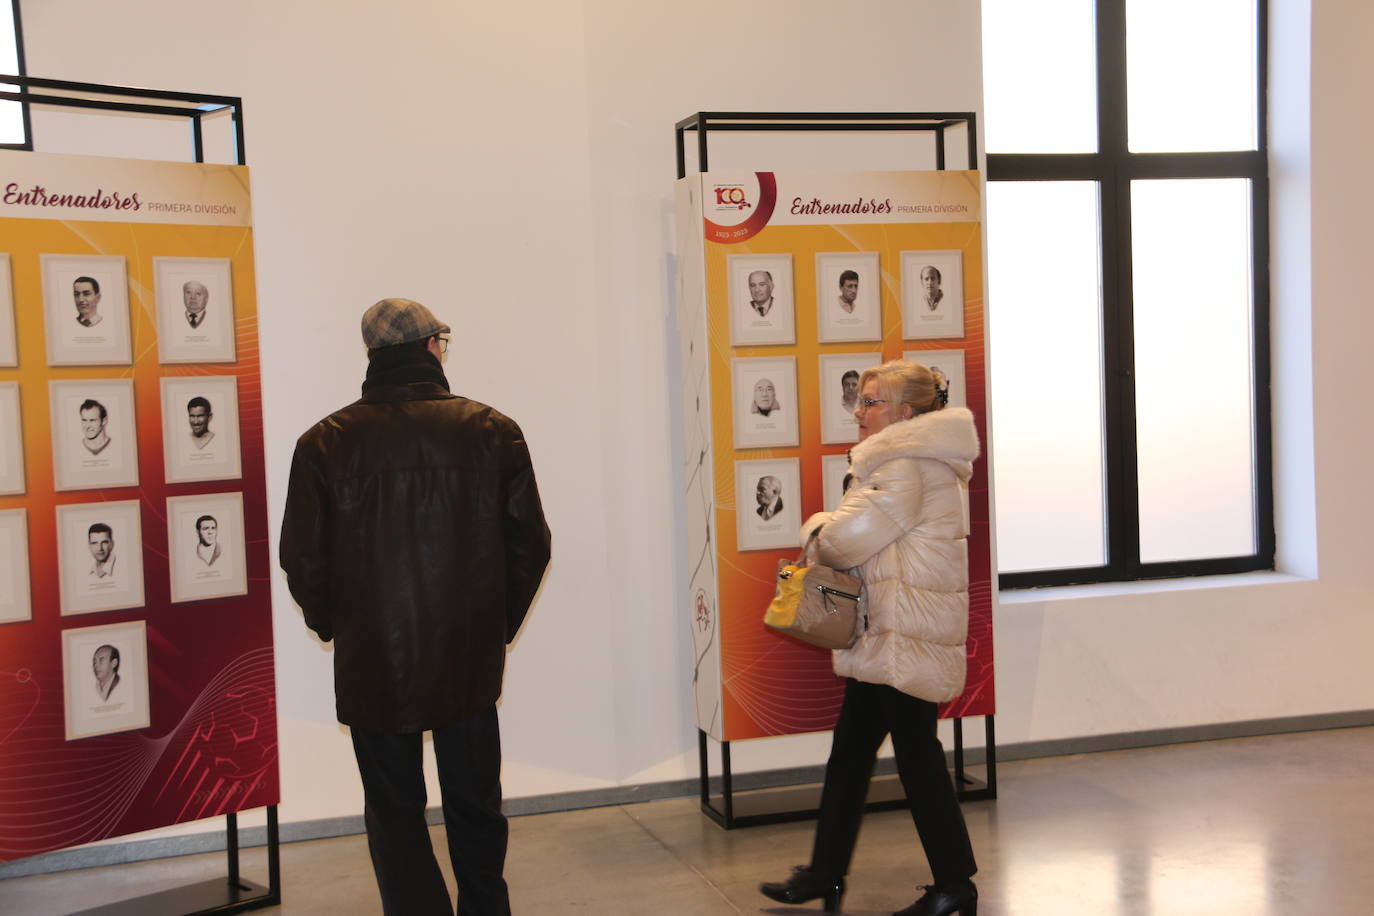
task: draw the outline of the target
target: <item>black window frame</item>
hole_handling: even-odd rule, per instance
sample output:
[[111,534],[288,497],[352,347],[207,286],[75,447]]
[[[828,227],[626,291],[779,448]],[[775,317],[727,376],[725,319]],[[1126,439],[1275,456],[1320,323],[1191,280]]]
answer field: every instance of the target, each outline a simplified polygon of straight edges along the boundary
[[[999,573],[999,587],[1008,589],[1240,573],[1274,568],[1275,540],[1273,508],[1270,367],[1269,199],[1267,111],[1268,39],[1268,0],[1256,0],[1256,150],[1219,152],[1132,153],[1128,149],[1126,0],[1095,0],[1098,152],[1079,154],[987,154],[988,181],[1094,181],[1099,188],[1102,277],[1103,428],[1107,562],[1100,566]],[[1140,562],[1134,366],[1131,210],[1130,188],[1134,179],[1241,178],[1250,180],[1252,231],[1252,345],[1254,433],[1254,515],[1256,552],[1242,556],[1150,563]]]
[[[13,12],[14,34],[16,53],[17,73],[10,75],[27,76],[20,4],[20,0],[10,0]],[[0,149],[12,149],[33,151],[33,139],[30,115],[30,105],[26,102],[20,102],[23,131],[23,141],[16,143],[0,143]]]

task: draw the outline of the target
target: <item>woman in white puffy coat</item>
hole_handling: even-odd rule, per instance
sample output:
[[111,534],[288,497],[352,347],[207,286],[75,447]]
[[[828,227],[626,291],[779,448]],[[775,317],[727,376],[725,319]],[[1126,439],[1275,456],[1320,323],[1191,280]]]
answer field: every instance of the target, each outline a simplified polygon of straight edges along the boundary
[[968,483],[979,447],[971,413],[965,408],[946,408],[944,378],[917,363],[898,359],[865,371],[860,378],[859,443],[850,452],[852,480],[834,513],[817,513],[802,527],[804,540],[815,534],[819,562],[834,568],[852,570],[864,583],[866,621],[853,648],[833,652],[834,671],[848,678],[842,709],[833,734],[811,864],[795,869],[789,881],[761,885],[763,894],[787,904],[823,899],[828,912],[838,912],[876,753],[890,733],[899,773],[934,880],[920,899],[894,916],[976,916],[975,860],[936,730],[938,704],[955,698],[963,691],[968,610]]

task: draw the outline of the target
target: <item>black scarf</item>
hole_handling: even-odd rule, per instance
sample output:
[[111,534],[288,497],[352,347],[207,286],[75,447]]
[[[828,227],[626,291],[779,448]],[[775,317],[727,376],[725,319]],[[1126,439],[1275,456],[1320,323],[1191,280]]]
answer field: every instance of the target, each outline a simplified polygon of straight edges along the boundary
[[451,389],[438,359],[427,349],[410,345],[399,345],[379,349],[371,356],[362,389],[364,394],[376,387],[432,382],[438,384],[447,391]]

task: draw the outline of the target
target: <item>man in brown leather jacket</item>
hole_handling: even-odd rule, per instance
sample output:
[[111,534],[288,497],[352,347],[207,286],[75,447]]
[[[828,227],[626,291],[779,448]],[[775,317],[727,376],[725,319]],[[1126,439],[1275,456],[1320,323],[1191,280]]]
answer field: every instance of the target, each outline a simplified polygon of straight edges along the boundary
[[418,302],[387,298],[370,307],[361,321],[370,361],[361,399],[320,421],[299,438],[293,459],[279,557],[308,627],[333,644],[338,721],[350,726],[364,789],[369,846],[386,914],[454,913],[428,837],[421,758],[423,732],[432,730],[450,855],[459,890],[458,914],[506,914],[511,910],[503,876],[508,827],[501,811],[500,748],[497,712],[506,648],[518,631],[539,586],[550,555],[550,541],[526,444],[518,424],[488,406],[450,393],[441,365],[450,329]]

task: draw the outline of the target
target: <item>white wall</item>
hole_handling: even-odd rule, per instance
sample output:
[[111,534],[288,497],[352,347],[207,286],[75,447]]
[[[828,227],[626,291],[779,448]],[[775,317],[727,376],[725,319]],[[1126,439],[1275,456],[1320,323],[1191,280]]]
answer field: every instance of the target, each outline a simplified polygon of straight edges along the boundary
[[1363,96],[1374,69],[1355,36],[1369,35],[1374,13],[1368,6],[1320,0],[1309,0],[1272,0],[1274,175],[1273,365],[1276,506],[1281,574],[1144,586],[1058,589],[1004,596],[998,621],[999,741],[1036,740],[1158,728],[1374,708],[1374,683],[1367,675],[1367,649],[1374,637],[1374,593],[1368,573],[1368,520],[1374,512],[1374,490],[1359,471],[1371,442],[1371,414],[1363,402],[1374,376],[1361,350],[1374,331],[1361,264],[1374,242],[1367,216],[1374,204],[1369,184],[1360,177],[1374,124]]
[[[967,110],[980,108],[977,4],[969,0],[705,1],[689,6],[622,0],[488,4],[167,0],[24,0],[29,72],[57,78],[242,95],[254,181],[271,515],[278,524],[291,445],[299,430],[354,396],[364,365],[355,322],[366,305],[387,294],[426,301],[456,327],[448,368],[455,388],[516,416],[529,436],[556,545],[551,573],[511,659],[503,708],[507,795],[519,796],[694,775],[688,632],[674,600],[683,561],[676,525],[678,410],[672,298],[672,123],[695,110]],[[1332,0],[1314,0],[1312,89],[1306,91],[1302,41],[1284,58],[1288,134],[1278,248],[1298,265],[1277,284],[1275,362],[1282,563],[1297,576],[1244,577],[1224,582],[1063,590],[1014,595],[998,612],[999,741],[1015,742],[1374,707],[1374,683],[1363,674],[1374,603],[1362,564],[1374,494],[1358,472],[1370,444],[1370,361],[1355,349],[1374,337],[1358,265],[1371,246],[1369,183],[1352,180],[1370,143],[1370,116],[1358,90],[1374,79],[1374,66],[1357,45],[1374,13]],[[359,813],[361,798],[346,736],[333,719],[329,651],[308,636],[280,580],[275,585],[284,821]],[[920,144],[824,140],[799,142],[759,161],[759,146],[726,141],[715,167],[922,167]],[[824,738],[737,744],[739,768],[819,762]],[[107,131],[79,131],[52,118],[35,122],[39,149],[103,152]],[[1312,299],[1307,297],[1303,227],[1310,184]],[[1310,152],[1299,128],[1308,97],[1315,98]],[[1298,12],[1304,0],[1275,0]]]

